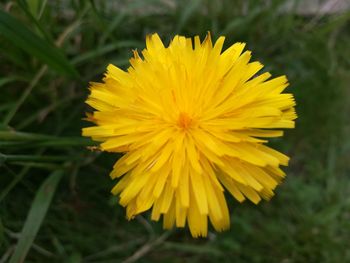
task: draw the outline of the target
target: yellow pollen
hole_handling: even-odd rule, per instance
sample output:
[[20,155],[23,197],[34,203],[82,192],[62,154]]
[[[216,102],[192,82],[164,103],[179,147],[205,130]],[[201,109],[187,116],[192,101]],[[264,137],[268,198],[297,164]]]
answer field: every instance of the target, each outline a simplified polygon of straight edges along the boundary
[[181,112],[179,116],[178,123],[177,123],[179,127],[183,129],[187,129],[191,126],[192,120],[187,113]]

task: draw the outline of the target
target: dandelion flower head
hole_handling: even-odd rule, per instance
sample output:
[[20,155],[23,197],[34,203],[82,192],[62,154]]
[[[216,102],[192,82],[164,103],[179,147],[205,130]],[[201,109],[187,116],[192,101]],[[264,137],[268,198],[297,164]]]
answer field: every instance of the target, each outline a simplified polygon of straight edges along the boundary
[[262,199],[268,200],[274,195],[273,191],[286,174],[279,168],[288,164],[289,157],[267,146],[268,138],[282,136],[281,128],[293,128],[296,117],[293,94],[282,93],[288,85],[287,77],[283,76],[274,78],[268,72],[257,74],[264,66],[258,62],[250,62],[252,52],[244,51],[245,43],[235,43],[223,52],[224,37],[221,37],[213,44],[209,33],[202,43],[197,35],[194,39],[176,35],[166,47],[156,33],[146,37],[146,48],[139,54],[136,50],[130,60],[130,67],[124,71],[113,65],[109,65],[102,83],[91,83],[91,92],[86,102],[96,110],[87,117],[96,125],[83,129],[83,136],[88,136],[100,143],[100,150],[125,154],[116,162],[110,175],[114,179],[119,178],[111,193],[119,196],[119,203],[126,208],[127,218],[131,219],[136,215],[151,209],[151,219],[158,221],[162,215],[164,228],[183,227],[187,224],[193,237],[207,236],[209,220],[216,231],[222,231],[228,229],[230,225],[229,209],[224,194],[231,194],[237,201],[242,202],[247,199],[256,204]]

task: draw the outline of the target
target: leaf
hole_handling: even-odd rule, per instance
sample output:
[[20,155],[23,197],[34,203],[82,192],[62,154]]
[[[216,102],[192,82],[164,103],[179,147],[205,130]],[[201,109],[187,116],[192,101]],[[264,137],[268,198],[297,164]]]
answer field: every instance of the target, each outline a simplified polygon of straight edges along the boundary
[[[39,12],[41,3],[43,1],[37,0],[30,0],[32,1],[27,1],[28,8],[30,12],[34,17],[38,17]],[[21,2],[20,0],[19,2]]]
[[72,64],[77,65],[75,64],[80,64],[87,61],[95,59],[97,57],[105,55],[107,53],[111,52],[120,48],[134,48],[134,49],[138,48],[142,48],[143,44],[142,42],[136,41],[124,40],[126,41],[122,41],[115,43],[111,43],[111,44],[96,48],[83,54],[76,57],[72,60]]
[[[8,126],[0,124],[0,147],[6,145],[10,146],[12,145],[14,146],[19,145],[28,147],[49,146],[65,147],[66,146],[93,146],[97,144],[90,139],[79,137],[62,137],[43,134],[22,132],[11,130]],[[28,145],[21,144],[26,142]]]
[[0,78],[0,87],[5,85],[11,82],[17,81],[22,79],[16,76],[10,76],[12,77],[8,77]]
[[8,141],[6,140],[15,141],[32,141],[39,140],[56,139],[54,140],[59,139],[59,137],[50,135],[43,134],[29,133],[23,132],[19,132],[9,129],[0,129],[0,139],[3,141]]
[[4,242],[5,238],[4,237],[4,226],[3,226],[1,218],[0,219],[0,248]]
[[65,155],[24,155],[18,154],[20,155],[15,155],[4,154],[0,153],[0,164],[6,162],[18,162],[16,161],[25,162],[33,162],[37,161],[42,162],[53,162],[57,161],[58,162],[70,160],[74,160],[75,158],[71,156]]
[[76,77],[78,76],[78,73],[61,52],[59,49],[49,44],[25,27],[22,23],[12,16],[0,10],[0,34],[5,38],[13,43],[13,44],[22,49],[32,56],[33,56],[45,63],[50,67],[60,73],[64,75]]
[[18,5],[30,20],[36,27],[38,30],[38,34],[46,39],[49,43],[53,43],[53,39],[52,39],[51,35],[49,35],[43,27],[43,23],[40,23],[38,20],[43,12],[47,2],[47,0],[41,1],[43,0],[33,0],[29,1],[23,0],[17,0]]
[[187,243],[183,243],[173,242],[168,241],[163,243],[163,247],[166,249],[170,249],[174,251],[186,252],[194,254],[208,254],[215,257],[216,256],[222,256],[223,253],[218,249],[209,245],[196,245]]
[[186,3],[184,8],[181,11],[175,31],[179,33],[184,27],[190,18],[194,15],[195,11],[197,11],[201,4],[202,0],[195,0],[193,1],[188,1],[188,3]]
[[58,184],[63,174],[63,170],[57,170],[50,175],[43,183],[37,192],[29,212],[19,239],[18,243],[12,256],[9,263],[23,263],[29,250],[30,249],[44,219]]

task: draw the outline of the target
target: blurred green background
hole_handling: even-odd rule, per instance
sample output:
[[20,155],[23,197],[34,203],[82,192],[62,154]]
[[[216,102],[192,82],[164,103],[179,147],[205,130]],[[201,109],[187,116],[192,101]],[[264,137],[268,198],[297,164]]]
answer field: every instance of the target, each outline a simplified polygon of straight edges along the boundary
[[[321,1],[311,10],[304,6],[308,1],[195,0],[191,1],[160,0],[138,1],[19,0],[15,1],[1,1],[0,22],[0,262],[182,262],[270,262],[290,263],[299,262],[350,262],[350,138],[349,134],[350,98],[350,12],[345,10],[343,5],[334,12],[333,7],[348,1]],[[192,239],[187,228],[163,232],[161,222],[150,222],[148,212],[130,222],[125,219],[125,211],[109,193],[114,184],[107,175],[119,155],[86,150],[93,142],[80,137],[81,128],[90,125],[82,119],[89,108],[83,103],[88,94],[88,81],[100,80],[108,62],[126,69],[132,49],[144,49],[144,38],[149,33],[158,32],[166,43],[176,34],[204,36],[210,30],[214,39],[221,35],[226,35],[226,47],[237,41],[246,42],[248,49],[253,51],[253,59],[261,61],[274,76],[286,74],[291,84],[289,91],[295,94],[298,114],[296,129],[287,131],[284,138],[272,141],[270,145],[291,156],[291,164],[286,170],[288,176],[270,202],[263,202],[257,206],[247,203],[239,204],[228,196],[232,222],[230,231],[218,234],[211,230],[207,239]]]

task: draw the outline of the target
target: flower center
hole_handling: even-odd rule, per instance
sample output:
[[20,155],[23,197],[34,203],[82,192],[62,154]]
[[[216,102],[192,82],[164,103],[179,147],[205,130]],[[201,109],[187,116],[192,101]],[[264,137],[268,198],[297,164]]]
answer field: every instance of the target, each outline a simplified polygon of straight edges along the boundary
[[192,122],[192,118],[190,117],[189,116],[187,113],[181,112],[179,116],[178,123],[177,123],[179,127],[183,129],[187,129],[191,126]]

